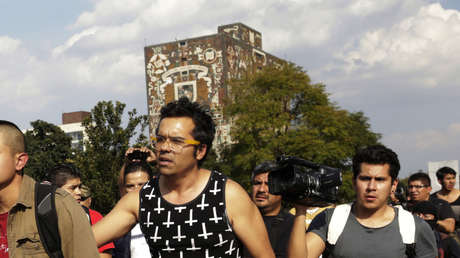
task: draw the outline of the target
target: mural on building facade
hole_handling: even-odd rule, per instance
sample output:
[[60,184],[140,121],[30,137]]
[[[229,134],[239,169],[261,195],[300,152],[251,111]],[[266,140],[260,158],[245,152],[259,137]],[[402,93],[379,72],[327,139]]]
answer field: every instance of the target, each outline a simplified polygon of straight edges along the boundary
[[227,94],[227,90],[225,81],[234,78],[240,78],[247,73],[253,73],[268,64],[278,64],[281,60],[264,52],[260,49],[254,48],[257,42],[261,47],[261,34],[250,30],[244,24],[236,24],[219,27],[220,33],[214,35],[147,47],[145,49],[148,102],[150,121],[150,134],[156,127],[158,122],[160,109],[164,105],[183,96],[187,97],[192,100],[207,104],[212,108],[216,126],[216,145],[230,142],[230,125],[224,118],[222,111],[223,104]]

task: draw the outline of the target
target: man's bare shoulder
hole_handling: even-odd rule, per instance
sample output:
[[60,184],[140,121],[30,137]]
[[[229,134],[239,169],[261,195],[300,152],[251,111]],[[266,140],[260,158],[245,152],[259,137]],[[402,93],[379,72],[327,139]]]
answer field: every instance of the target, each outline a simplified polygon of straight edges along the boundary
[[255,206],[246,190],[238,183],[230,179],[228,179],[226,183],[225,194],[226,204],[230,217],[234,213],[233,211],[240,213],[246,211],[250,211],[257,210],[256,206]]
[[249,196],[248,194],[240,184],[231,179],[227,179],[226,186],[226,198],[237,198],[242,196],[240,195],[243,195],[248,198],[249,198]]

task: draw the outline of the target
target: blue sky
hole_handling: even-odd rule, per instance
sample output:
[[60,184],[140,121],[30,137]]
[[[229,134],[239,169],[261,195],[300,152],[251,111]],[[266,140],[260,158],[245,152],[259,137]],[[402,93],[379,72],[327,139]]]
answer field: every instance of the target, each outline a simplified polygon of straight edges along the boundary
[[303,66],[314,81],[324,83],[333,100],[340,106],[351,111],[362,111],[369,117],[373,130],[383,134],[383,143],[394,149],[400,156],[403,176],[422,168],[426,170],[428,161],[460,159],[460,117],[458,101],[460,94],[458,70],[460,63],[456,55],[460,50],[460,2],[452,0],[381,0],[253,0],[214,1],[208,0],[182,1],[109,0],[63,1],[53,0],[39,1],[13,1],[0,1],[0,61],[0,104],[7,108],[0,112],[1,118],[11,120],[23,128],[29,127],[30,121],[41,119],[59,125],[62,112],[89,110],[100,100],[118,100],[127,104],[127,109],[137,108],[141,113],[146,113],[145,80],[143,49],[144,45],[215,33],[218,25],[242,22],[262,32],[264,50]]

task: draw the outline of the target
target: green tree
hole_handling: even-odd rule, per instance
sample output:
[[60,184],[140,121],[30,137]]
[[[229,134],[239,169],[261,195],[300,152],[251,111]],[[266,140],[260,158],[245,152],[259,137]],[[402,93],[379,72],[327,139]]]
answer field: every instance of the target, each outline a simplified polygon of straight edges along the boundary
[[31,122],[32,129],[27,131],[25,135],[27,150],[26,150],[29,155],[29,160],[24,170],[26,174],[40,181],[44,179],[47,171],[59,163],[61,163],[73,158],[73,155],[71,147],[71,137],[66,135],[60,128],[53,124],[40,120]]
[[85,151],[79,154],[77,160],[77,164],[81,171],[83,183],[88,185],[94,193],[94,203],[93,207],[101,213],[107,213],[113,207],[117,200],[118,196],[118,190],[117,181],[119,171],[124,161],[124,153],[132,143],[143,145],[147,145],[147,137],[143,134],[148,124],[146,115],[138,115],[136,108],[128,112],[127,120],[126,124],[122,122],[124,110],[126,105],[117,101],[115,104],[110,101],[101,101],[92,109],[90,115],[83,123],[87,137],[84,143]]
[[249,182],[249,172],[257,164],[264,160],[271,160],[282,154],[300,157],[318,163],[340,168],[346,171],[350,171],[351,159],[357,148],[378,142],[380,135],[371,131],[368,120],[362,112],[353,113],[340,108],[335,103],[331,102],[323,84],[313,84],[302,68],[291,63],[287,63],[279,67],[268,67],[260,72],[242,79],[230,82],[231,90],[231,98],[226,106],[225,111],[227,118],[233,118],[231,134],[234,143],[229,146],[223,157],[224,162],[231,161],[230,176],[234,177],[243,182]]

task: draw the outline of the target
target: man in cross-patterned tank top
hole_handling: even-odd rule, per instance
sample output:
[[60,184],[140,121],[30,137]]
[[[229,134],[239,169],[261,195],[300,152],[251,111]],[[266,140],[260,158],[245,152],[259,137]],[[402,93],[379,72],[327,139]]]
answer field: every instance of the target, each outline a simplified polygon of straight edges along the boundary
[[253,257],[275,257],[260,213],[243,188],[237,183],[218,172],[205,169],[201,166],[211,148],[215,132],[215,126],[210,113],[205,107],[184,97],[163,107],[160,113],[160,120],[153,142],[160,175],[150,181],[138,192],[129,193],[123,197],[111,212],[102,220],[93,227],[96,239],[99,245],[121,236],[130,230],[138,221],[149,245],[152,256],[159,257],[242,257],[241,244],[245,245]]

